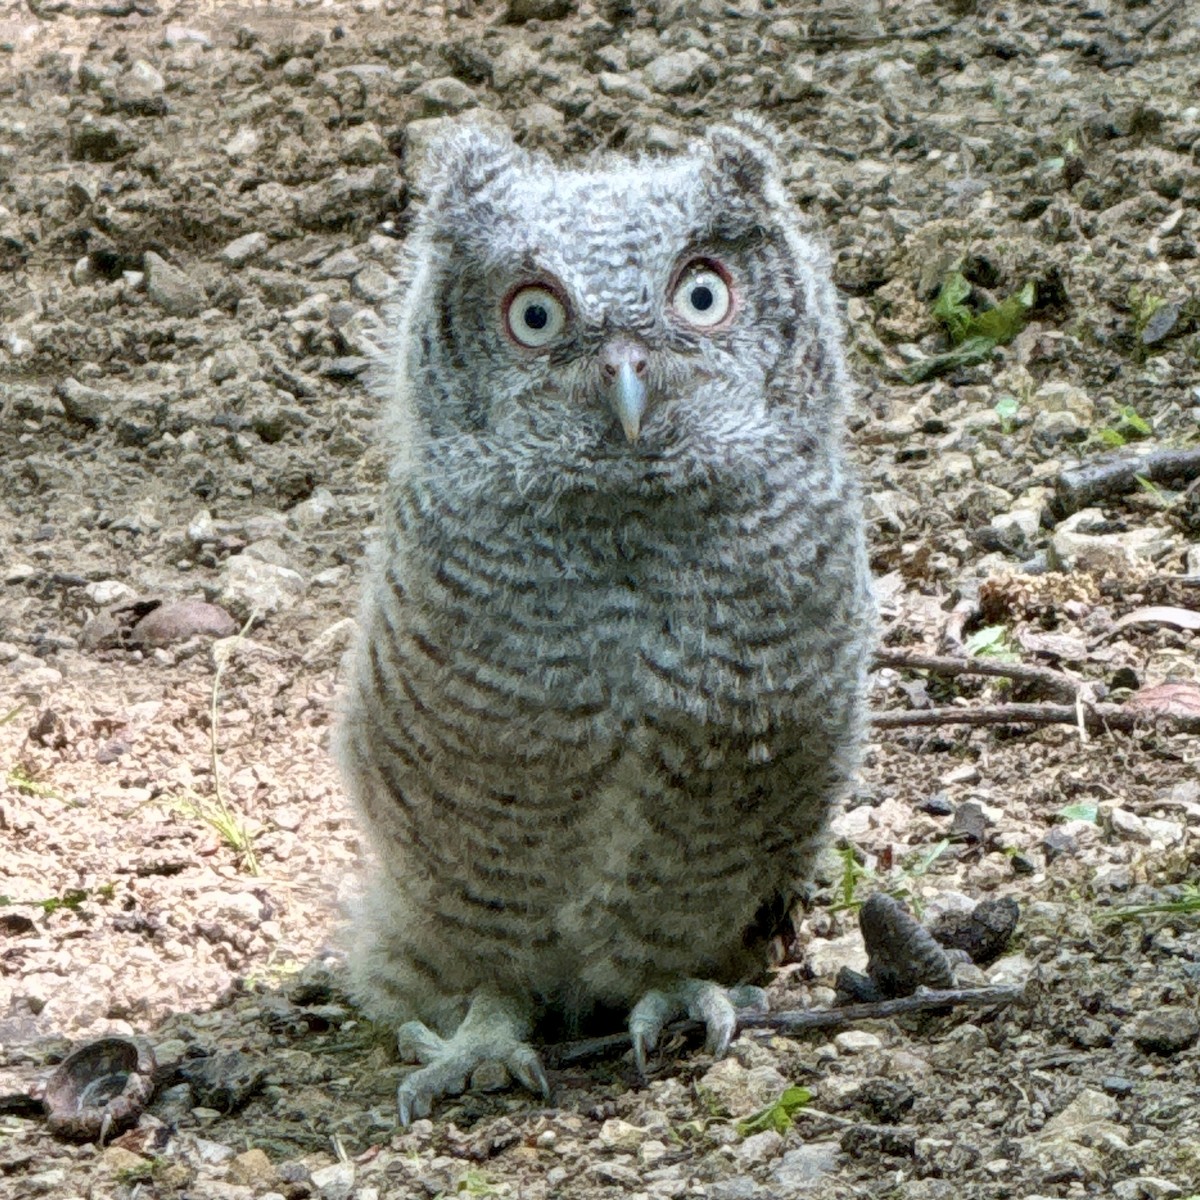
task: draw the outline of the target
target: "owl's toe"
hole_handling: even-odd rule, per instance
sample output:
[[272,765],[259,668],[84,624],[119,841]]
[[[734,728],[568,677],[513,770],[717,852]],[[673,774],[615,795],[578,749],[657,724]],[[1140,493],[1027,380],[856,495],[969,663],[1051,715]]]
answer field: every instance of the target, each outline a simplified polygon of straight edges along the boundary
[[705,1050],[717,1058],[724,1056],[737,1029],[739,1011],[766,1012],[768,1008],[765,991],[752,985],[728,988],[710,981],[688,979],[681,981],[668,989],[650,991],[639,1000],[631,1012],[629,1026],[636,1068],[642,1077],[646,1074],[648,1052],[656,1047],[664,1026],[671,1020],[685,1015],[703,1023],[706,1029]]
[[463,1093],[476,1069],[485,1062],[501,1062],[513,1079],[548,1100],[550,1086],[537,1052],[524,1040],[529,1024],[519,1005],[483,991],[474,998],[467,1016],[452,1037],[443,1038],[415,1020],[400,1027],[397,1036],[401,1056],[421,1062],[422,1066],[408,1075],[398,1087],[397,1104],[401,1125],[408,1126],[413,1120],[428,1116],[438,1100]]

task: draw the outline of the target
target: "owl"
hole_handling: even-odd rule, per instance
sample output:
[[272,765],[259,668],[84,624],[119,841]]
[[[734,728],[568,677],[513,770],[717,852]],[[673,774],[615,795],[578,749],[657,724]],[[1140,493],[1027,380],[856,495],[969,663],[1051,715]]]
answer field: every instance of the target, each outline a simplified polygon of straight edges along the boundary
[[547,1093],[546,1075],[530,1040],[545,1019],[584,1028],[596,1012],[623,1012],[642,1071],[666,1022],[687,1013],[705,1023],[711,1053],[725,1052],[741,1006],[758,1003],[772,925],[806,878],[829,814],[855,770],[863,731],[865,675],[874,621],[859,495],[843,442],[848,383],[827,257],[786,195],[773,131],[750,116],[717,126],[674,157],[601,157],[570,166],[527,152],[493,129],[459,125],[430,148],[420,190],[427,197],[410,234],[384,385],[389,464],[379,536],[339,736],[342,771],[374,854],[349,956],[356,994],[370,1017],[397,1027],[402,1053],[422,1064],[401,1083],[397,1103],[405,1125],[466,1085],[480,1063],[498,1060],[529,1089]]

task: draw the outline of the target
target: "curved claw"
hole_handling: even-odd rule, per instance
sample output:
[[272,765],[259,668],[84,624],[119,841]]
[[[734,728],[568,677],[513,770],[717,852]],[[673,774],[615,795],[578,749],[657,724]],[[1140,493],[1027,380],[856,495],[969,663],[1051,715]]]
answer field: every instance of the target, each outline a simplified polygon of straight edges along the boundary
[[644,1079],[647,1071],[647,1052],[655,1049],[664,1026],[671,1016],[684,1010],[679,1001],[658,990],[650,990],[637,1002],[630,1014],[629,1029],[633,1047],[635,1065],[639,1076]]
[[428,1064],[445,1052],[446,1041],[419,1021],[409,1021],[399,1028],[396,1035],[398,1052],[403,1060]]
[[692,1018],[703,1022],[706,1028],[705,1050],[716,1058],[724,1056],[736,1030],[737,1022],[736,1011],[727,989],[714,983],[697,982],[692,987],[688,1002],[688,1013]]
[[543,1100],[550,1100],[550,1085],[539,1056],[530,1046],[521,1044],[513,1052],[506,1061],[506,1066],[512,1076],[530,1091],[541,1094]]

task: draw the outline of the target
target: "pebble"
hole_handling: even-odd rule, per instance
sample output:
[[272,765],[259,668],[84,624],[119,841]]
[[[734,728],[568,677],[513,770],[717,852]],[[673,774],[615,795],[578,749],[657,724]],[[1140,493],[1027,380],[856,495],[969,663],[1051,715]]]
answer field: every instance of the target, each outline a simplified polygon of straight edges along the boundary
[[227,244],[217,255],[218,259],[229,266],[238,267],[266,252],[270,245],[270,240],[264,232],[256,231],[240,237]]
[[198,635],[219,638],[231,636],[239,628],[233,618],[222,608],[199,600],[186,600],[160,606],[148,613],[135,624],[130,634],[131,644],[147,646],[166,646]]
[[431,80],[414,90],[413,97],[422,104],[423,115],[427,118],[459,113],[478,104],[478,98],[473,90],[460,80],[451,76],[447,76]]
[[146,274],[146,284],[147,294],[153,303],[172,316],[187,317],[198,315],[207,304],[207,298],[203,288],[184,271],[172,265],[152,251],[146,251],[143,256],[143,264]]
[[575,9],[575,0],[508,0],[504,19],[510,23],[519,24],[531,20],[553,20],[560,19],[570,14]]
[[231,1182],[258,1188],[275,1182],[277,1177],[275,1169],[266,1153],[262,1149],[255,1147],[235,1156],[228,1164],[228,1177]]
[[285,567],[239,554],[230,557],[226,562],[220,582],[219,598],[221,605],[243,619],[255,612],[260,618],[291,607],[303,597],[306,589],[303,577],[298,572]]
[[1191,1009],[1178,1006],[1164,1006],[1157,1009],[1143,1012],[1131,1023],[1130,1033],[1135,1045],[1144,1052],[1165,1056],[1175,1055],[1191,1047],[1200,1036],[1200,1021]]
[[151,63],[138,59],[115,80],[116,101],[122,110],[139,115],[164,115],[167,111],[167,104],[163,94],[166,86],[164,77]]
[[840,1054],[853,1055],[860,1055],[882,1049],[883,1043],[881,1037],[867,1031],[852,1029],[838,1034],[832,1039]]
[[102,607],[134,599],[137,594],[133,588],[118,580],[103,580],[87,584],[83,589],[83,593],[90,603]]
[[702,69],[711,63],[709,56],[699,49],[691,48],[656,57],[643,70],[645,80],[654,91],[669,95],[682,94],[696,89],[700,82]]
[[746,1166],[756,1165],[777,1157],[783,1148],[784,1140],[781,1134],[772,1129],[748,1136],[735,1150],[735,1160]]
[[778,1168],[771,1175],[784,1194],[790,1195],[794,1192],[806,1190],[836,1168],[840,1150],[840,1143],[832,1141],[814,1141],[794,1150],[786,1151]]
[[67,377],[60,382],[55,389],[55,393],[61,401],[68,419],[89,426],[98,426],[112,406],[111,398],[104,392],[81,383],[72,377]]

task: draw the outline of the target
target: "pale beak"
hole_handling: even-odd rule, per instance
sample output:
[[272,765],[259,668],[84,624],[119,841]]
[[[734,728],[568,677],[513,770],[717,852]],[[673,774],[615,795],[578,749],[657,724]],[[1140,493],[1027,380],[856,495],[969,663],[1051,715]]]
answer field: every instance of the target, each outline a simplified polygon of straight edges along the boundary
[[645,346],[630,338],[618,338],[605,345],[600,354],[602,377],[614,411],[630,444],[636,443],[646,409],[648,392],[645,379],[648,366],[648,356]]

